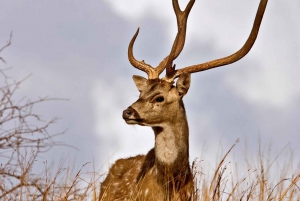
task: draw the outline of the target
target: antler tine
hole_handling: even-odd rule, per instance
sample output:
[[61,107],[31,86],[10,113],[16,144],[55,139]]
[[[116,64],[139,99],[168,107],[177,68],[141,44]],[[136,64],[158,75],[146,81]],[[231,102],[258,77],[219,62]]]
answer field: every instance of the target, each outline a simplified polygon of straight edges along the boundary
[[171,50],[170,54],[165,58],[161,64],[166,68],[166,77],[172,77],[175,72],[175,65],[173,68],[172,65],[173,61],[176,59],[181,52],[183,48],[185,43],[186,33],[187,22],[188,16],[191,10],[191,9],[195,2],[195,0],[190,0],[186,7],[183,11],[181,10],[179,5],[178,0],[172,0],[173,8],[177,19],[177,23],[178,31]]
[[193,73],[211,69],[212,68],[214,68],[230,64],[235,62],[239,60],[245,56],[250,50],[254,44],[258,34],[261,23],[268,1],[269,0],[261,0],[257,11],[253,26],[250,34],[247,40],[241,49],[229,56],[218,59],[204,63],[190,66],[177,70],[173,69],[173,76],[171,77],[166,76],[164,79],[168,81],[172,81],[183,73]]
[[178,56],[182,50],[184,46],[185,41],[186,33],[187,22],[188,16],[195,2],[195,0],[190,0],[186,7],[184,11],[181,11],[179,5],[178,0],[172,0],[173,6],[176,16],[177,20],[178,32],[174,43],[173,46],[175,46],[174,51],[174,56],[173,60],[175,60]]
[[137,37],[139,32],[139,28],[138,28],[135,34],[131,40],[128,49],[128,58],[130,62],[134,67],[147,73],[148,77],[148,79],[154,79],[158,78],[160,73],[154,68],[148,64],[147,64],[143,61],[145,60],[139,61],[134,58],[133,51],[133,46],[135,41]]

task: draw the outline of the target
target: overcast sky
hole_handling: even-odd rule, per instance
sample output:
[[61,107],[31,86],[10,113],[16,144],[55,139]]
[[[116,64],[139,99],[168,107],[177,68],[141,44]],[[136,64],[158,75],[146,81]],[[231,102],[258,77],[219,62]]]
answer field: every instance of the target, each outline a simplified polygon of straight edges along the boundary
[[[78,148],[78,150],[67,148],[55,148],[36,163],[41,163],[45,160],[58,161],[63,156],[69,155],[76,159],[76,168],[87,162],[95,161],[97,168],[105,167],[118,158],[144,154],[154,146],[154,136],[150,127],[128,126],[122,118],[122,112],[137,99],[139,94],[132,80],[132,74],[147,76],[131,66],[127,58],[127,47],[136,29],[140,26],[140,33],[135,43],[134,52],[136,58],[156,66],[170,51],[176,32],[176,20],[171,1],[151,0],[101,0],[71,1],[63,0],[41,1],[12,1],[0,0],[0,46],[5,45],[11,31],[13,32],[12,45],[0,55],[6,59],[7,64],[0,67],[14,67],[7,73],[18,80],[33,74],[20,88],[20,96],[26,96],[32,99],[42,96],[70,99],[67,101],[46,102],[35,110],[45,118],[58,116],[62,119],[50,129],[54,133],[67,129],[66,134],[57,139]],[[228,66],[214,69],[192,75],[192,84],[188,94],[184,97],[190,129],[190,160],[201,156],[207,160],[215,161],[219,145],[223,145],[223,151],[227,151],[236,139],[240,138],[240,142],[233,152],[236,155],[243,155],[246,142],[250,153],[257,154],[258,137],[265,144],[273,142],[274,156],[289,143],[299,159],[300,151],[300,29],[300,0],[269,0],[258,38],[250,53],[240,61]],[[229,55],[238,50],[246,40],[250,32],[259,0],[225,0],[219,1],[197,0],[189,17],[186,43],[183,51],[175,62],[178,68],[204,62]],[[188,0],[180,0],[180,6],[185,6]]]

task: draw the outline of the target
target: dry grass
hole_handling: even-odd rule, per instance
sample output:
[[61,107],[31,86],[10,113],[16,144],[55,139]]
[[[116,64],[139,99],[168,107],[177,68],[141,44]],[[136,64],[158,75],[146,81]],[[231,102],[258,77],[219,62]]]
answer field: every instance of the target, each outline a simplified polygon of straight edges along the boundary
[[[300,174],[298,170],[294,173],[285,171],[286,169],[291,169],[292,163],[283,164],[284,169],[276,175],[271,173],[273,168],[268,166],[262,158],[258,158],[258,168],[245,170],[245,175],[236,179],[236,173],[230,167],[232,163],[226,161],[226,157],[231,150],[231,148],[220,161],[212,175],[206,172],[203,165],[205,161],[194,161],[193,166],[195,177],[196,189],[196,193],[193,200],[210,201],[217,201],[221,200],[232,201],[250,201],[283,200],[296,201],[300,200],[300,190],[298,186],[300,183]],[[92,164],[85,164],[78,170],[74,172],[69,164],[64,164],[65,159],[62,159],[60,164],[56,170],[50,165],[45,162],[45,168],[41,174],[35,174],[31,170],[37,155],[37,151],[30,151],[27,156],[22,156],[20,152],[20,175],[15,182],[19,184],[12,187],[6,180],[8,173],[1,170],[0,177],[0,200],[6,201],[11,200],[78,200],[99,200],[101,180],[106,176],[95,172],[84,172],[86,166]]]
[[[46,161],[44,163],[44,170],[38,174],[34,169],[37,157],[41,155],[53,147],[62,144],[54,141],[56,134],[48,134],[48,128],[58,119],[54,118],[48,121],[42,120],[38,114],[33,113],[32,108],[37,104],[41,104],[51,99],[43,98],[33,101],[23,99],[16,101],[14,96],[22,81],[15,81],[7,76],[5,70],[1,69],[0,74],[4,80],[3,85],[0,89],[0,200],[6,201],[13,201],[17,200],[24,201],[42,200],[43,201],[53,200],[57,201],[62,200],[91,200],[93,201],[100,200],[100,185],[105,175],[102,175],[96,171],[90,172],[85,172],[86,166],[91,164],[85,164],[77,170],[74,170],[73,166],[69,164],[65,164],[66,159],[62,158],[56,169]],[[288,159],[281,163],[276,156],[274,160],[270,160],[260,148],[258,151],[257,158],[251,161],[249,157],[245,156],[245,162],[240,162],[228,161],[228,156],[232,151],[238,140],[219,161],[211,175],[205,167],[203,160],[193,162],[194,179],[196,186],[195,195],[193,200],[210,201],[273,201],[277,200],[300,201],[300,168],[294,164],[300,160],[295,161],[293,157],[293,153],[289,151]],[[238,170],[235,165],[241,163],[247,164],[247,168],[243,170]],[[0,49],[0,53],[11,44],[11,37],[7,44]],[[4,58],[0,57],[1,61],[5,62]],[[240,172],[245,176],[239,177]]]
[[[253,162],[246,157],[244,161],[240,161],[237,163],[233,163],[230,161],[225,163],[226,159],[238,141],[237,141],[229,150],[220,161],[215,170],[213,176],[207,177],[205,172],[202,167],[201,162],[193,168],[196,174],[195,181],[197,185],[197,198],[194,200],[209,201],[217,201],[221,200],[232,201],[275,201],[279,200],[300,201],[300,189],[298,185],[300,184],[300,173],[299,160],[297,165],[294,163],[292,151],[289,155],[290,158],[286,162],[279,164],[278,156],[284,153],[279,153],[271,163],[268,157],[267,159],[265,153],[261,151],[261,145],[256,158]],[[243,163],[248,165],[247,169],[243,170],[239,170],[236,166]],[[239,177],[239,173],[243,173],[243,176]]]

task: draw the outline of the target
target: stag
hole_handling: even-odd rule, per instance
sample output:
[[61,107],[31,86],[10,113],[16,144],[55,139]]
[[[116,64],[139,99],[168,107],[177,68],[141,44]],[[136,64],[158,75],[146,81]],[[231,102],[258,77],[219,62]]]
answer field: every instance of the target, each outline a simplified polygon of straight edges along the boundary
[[[189,129],[184,105],[182,99],[187,94],[191,81],[190,74],[230,64],[237,61],[246,55],[252,47],[257,37],[260,26],[268,0],[261,0],[258,8],[250,35],[242,48],[232,55],[200,64],[189,66],[180,69],[176,69],[172,62],[178,57],[184,46],[185,42],[187,22],[188,16],[195,0],[190,0],[185,9],[181,10],[179,6],[178,0],[172,0],[174,11],[176,15],[178,31],[169,55],[163,59],[161,63],[155,68],[144,62],[136,60],[133,54],[133,46],[140,29],[138,29],[130,42],[128,49],[128,55],[130,63],[136,68],[147,73],[148,79],[140,76],[134,75],[133,80],[140,93],[139,99],[123,111],[123,118],[127,124],[145,126],[149,126],[153,129],[155,137],[155,145],[147,154],[118,160],[111,167],[106,178],[101,185],[101,191],[100,196],[101,200],[172,200],[185,201],[193,199],[194,191],[194,185],[193,176],[189,162]],[[166,68],[166,75],[162,78],[158,77]],[[178,78],[175,86],[174,80]]]

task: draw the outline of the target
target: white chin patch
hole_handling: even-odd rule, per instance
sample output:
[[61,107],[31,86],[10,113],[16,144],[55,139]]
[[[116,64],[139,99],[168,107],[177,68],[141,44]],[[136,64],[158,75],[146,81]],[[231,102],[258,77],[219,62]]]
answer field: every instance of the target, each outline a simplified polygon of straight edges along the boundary
[[161,133],[156,137],[155,146],[155,153],[158,160],[166,164],[170,164],[174,163],[178,155],[178,151],[176,148],[175,139],[173,135],[170,135],[166,133]]

